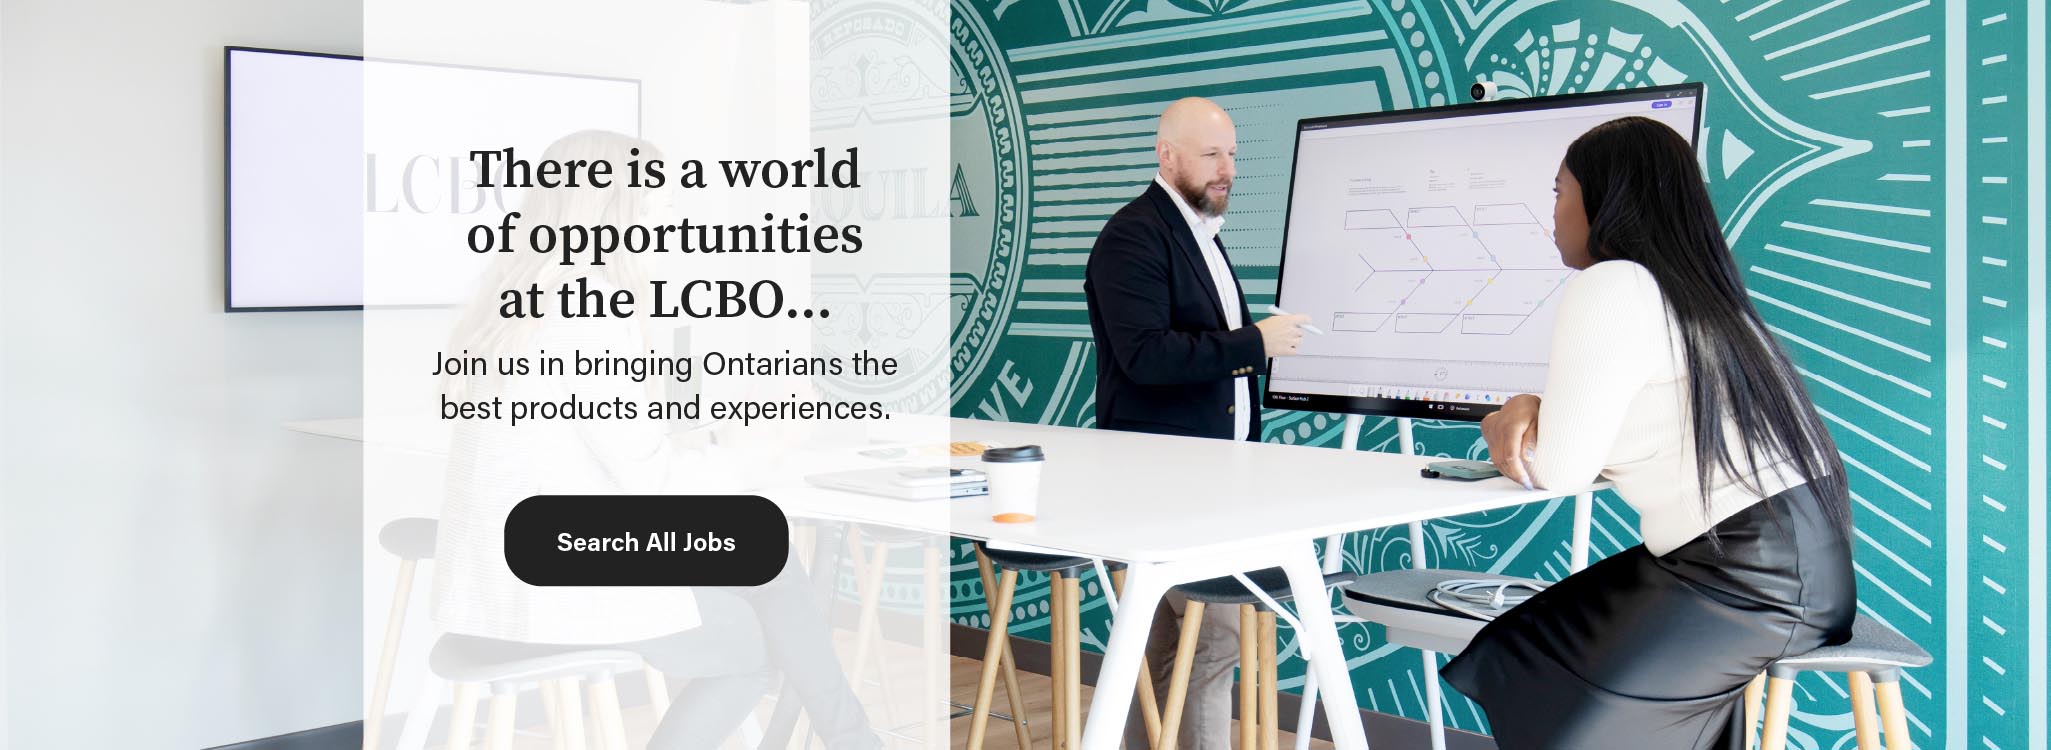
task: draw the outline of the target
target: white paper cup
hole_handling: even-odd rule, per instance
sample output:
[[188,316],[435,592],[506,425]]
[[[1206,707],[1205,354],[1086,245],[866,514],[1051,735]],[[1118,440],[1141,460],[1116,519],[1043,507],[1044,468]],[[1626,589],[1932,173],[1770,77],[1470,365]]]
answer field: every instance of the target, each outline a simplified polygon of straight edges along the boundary
[[982,469],[987,477],[993,521],[1003,523],[1027,523],[1035,520],[1041,472],[1044,465],[1044,454],[1038,445],[1029,445],[1006,448],[993,448],[985,450],[982,456]]

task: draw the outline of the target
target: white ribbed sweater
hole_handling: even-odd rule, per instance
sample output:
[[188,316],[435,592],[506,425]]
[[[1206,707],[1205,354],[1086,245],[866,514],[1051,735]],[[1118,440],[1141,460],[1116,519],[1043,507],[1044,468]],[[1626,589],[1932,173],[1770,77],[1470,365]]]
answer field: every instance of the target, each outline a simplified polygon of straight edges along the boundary
[[[1640,533],[1650,553],[1661,555],[1701,535],[1714,524],[1762,499],[1719,469],[1712,477],[1709,513],[1703,513],[1694,452],[1684,351],[1664,298],[1649,270],[1628,260],[1598,263],[1576,275],[1565,288],[1553,336],[1548,376],[1541,403],[1538,442],[1529,464],[1536,484],[1551,489],[1569,489],[1589,484],[1599,475],[1614,482],[1619,495],[1640,514]],[[1754,472],[1767,496],[1804,482],[1784,461]],[[1726,419],[1726,430],[1736,444],[1735,425]]]

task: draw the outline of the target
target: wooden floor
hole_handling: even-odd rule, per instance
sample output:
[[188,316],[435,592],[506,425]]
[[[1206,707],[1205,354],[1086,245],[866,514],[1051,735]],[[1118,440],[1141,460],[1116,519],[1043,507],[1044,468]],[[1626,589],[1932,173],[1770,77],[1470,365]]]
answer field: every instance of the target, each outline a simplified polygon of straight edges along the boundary
[[[1028,711],[1028,722],[1034,746],[1043,750],[1051,750],[1051,680],[1044,676],[1021,671],[1020,680]],[[973,703],[981,661],[951,656],[950,666],[951,700],[963,704]],[[521,716],[514,750],[556,750],[558,746],[543,716]],[[627,708],[625,715],[629,748],[643,748],[653,728],[654,717],[650,708],[643,705]],[[1014,727],[1010,722],[992,717],[983,747],[989,750],[1019,750]],[[954,748],[967,748],[970,718],[963,716],[947,722],[949,743]],[[916,740],[886,736],[886,747],[895,750],[919,750],[921,743]],[[1008,713],[1009,703],[1000,680],[993,699],[996,711]],[[756,715],[766,721],[773,711],[773,701],[766,701]],[[1294,748],[1295,739],[1290,733],[1282,733],[1281,748]],[[1082,700],[1086,712],[1093,689],[1085,685]],[[882,712],[871,707],[872,723],[883,724]],[[1313,739],[1311,748],[1332,748],[1331,742]],[[741,749],[741,743],[731,738],[723,747]],[[472,748],[483,747],[482,726]],[[914,685],[913,677],[908,675],[896,684]],[[873,681],[863,692],[866,697],[876,692]],[[906,732],[916,737],[916,726]],[[622,675],[623,679],[638,678],[634,675]],[[1233,743],[1237,738],[1235,721]]]
[[[1021,671],[1019,678],[1028,710],[1028,723],[1034,746],[1046,750],[1051,749],[1051,709],[1052,683],[1049,677]],[[981,664],[980,660],[953,656],[951,666],[952,700],[964,704],[973,704]],[[992,718],[983,747],[987,750],[1018,750],[1015,728],[1010,722]],[[951,722],[950,743],[953,748],[967,748],[969,719],[965,716]],[[1001,679],[993,696],[994,709],[1008,714],[1009,705]],[[1281,736],[1280,746],[1286,749],[1295,748],[1295,735],[1285,732]],[[1087,713],[1093,689],[1085,684],[1082,699],[1084,709]],[[1310,746],[1316,749],[1328,749],[1334,746],[1328,741],[1313,739]],[[1237,743],[1237,724],[1235,720],[1231,741]]]

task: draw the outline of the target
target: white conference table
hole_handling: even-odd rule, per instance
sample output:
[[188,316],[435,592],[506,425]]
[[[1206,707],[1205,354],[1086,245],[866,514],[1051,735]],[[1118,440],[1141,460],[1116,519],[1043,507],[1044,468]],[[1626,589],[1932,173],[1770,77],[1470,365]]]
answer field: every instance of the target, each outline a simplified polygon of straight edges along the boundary
[[[944,515],[925,504],[812,488],[796,473],[758,490],[792,515],[871,523],[982,540],[1001,548],[1049,551],[1127,563],[1126,584],[1116,610],[1142,614],[1114,619],[1084,731],[1082,750],[1117,749],[1135,689],[1151,615],[1170,589],[1182,583],[1275,567],[1283,568],[1296,602],[1328,602],[1316,541],[1334,535],[1509,507],[1587,492],[1592,488],[1527,490],[1502,478],[1472,482],[1422,478],[1420,471],[1433,457],[961,419],[948,422],[949,439],[1006,446],[1036,444],[1046,451],[1036,521],[1023,524],[995,523],[986,498],[951,501]],[[1333,614],[1328,606],[1301,606],[1299,638],[1317,681],[1335,744],[1343,750],[1368,747]],[[360,419],[289,423],[294,431],[362,441]],[[886,463],[869,459],[850,459],[818,467],[833,470]],[[1576,538],[1577,564],[1584,541]]]
[[1332,535],[1520,505],[1580,493],[1587,490],[1527,490],[1502,478],[1472,482],[1422,478],[1420,469],[1437,459],[1430,457],[958,419],[952,423],[952,438],[998,445],[1039,444],[1046,452],[1036,521],[1024,525],[993,522],[986,500],[956,501],[951,509],[949,533],[988,541],[1000,547],[1022,545],[1129,564],[1117,610],[1141,615],[1114,619],[1084,731],[1083,750],[1113,750],[1120,743],[1153,611],[1163,595],[1180,583],[1274,567],[1285,570],[1294,600],[1318,605],[1297,607],[1303,628],[1299,635],[1318,683],[1335,744],[1342,749],[1367,748],[1352,687],[1314,542]]

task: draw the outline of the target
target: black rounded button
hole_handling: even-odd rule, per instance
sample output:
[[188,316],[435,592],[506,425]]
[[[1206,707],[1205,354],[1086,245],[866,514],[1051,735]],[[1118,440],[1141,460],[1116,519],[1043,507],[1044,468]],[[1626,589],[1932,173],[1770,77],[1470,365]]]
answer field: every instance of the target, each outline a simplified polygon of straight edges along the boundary
[[746,495],[536,495],[518,503],[508,515],[504,528],[504,555],[509,569],[521,580],[534,586],[755,586],[769,581],[781,571],[788,555],[789,531],[787,519],[776,505],[763,497]]

